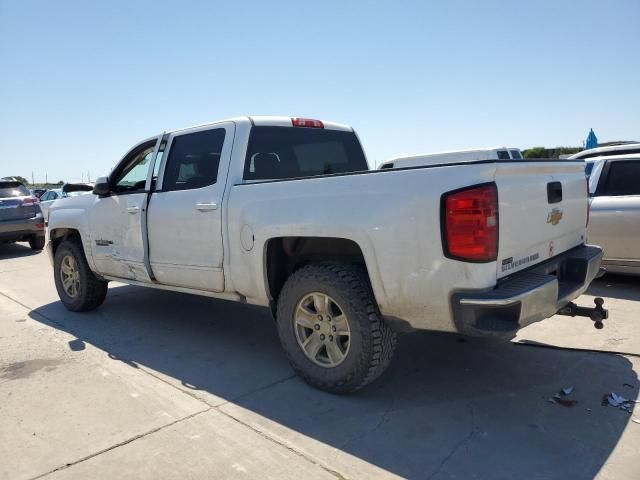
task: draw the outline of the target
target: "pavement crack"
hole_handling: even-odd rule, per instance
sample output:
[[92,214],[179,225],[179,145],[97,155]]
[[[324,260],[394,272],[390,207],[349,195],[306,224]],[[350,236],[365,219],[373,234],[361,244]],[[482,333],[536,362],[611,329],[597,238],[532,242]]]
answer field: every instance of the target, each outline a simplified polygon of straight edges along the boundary
[[286,382],[298,376],[294,373],[283,378],[270,383],[251,391],[242,394],[228,400],[216,406],[219,407],[231,403],[236,403],[240,400],[249,396],[269,389],[273,387]]
[[292,447],[285,442],[276,438],[272,437],[255,427],[218,408],[215,409],[215,410],[241,425],[249,429],[263,438],[285,449],[295,455],[309,462],[325,471],[339,480],[347,480],[347,478],[339,472],[330,468],[314,458]]
[[373,427],[361,433],[350,438],[337,448],[344,450],[355,441],[358,441],[375,432],[387,421],[389,415],[393,409],[395,402],[395,394],[391,399],[387,406],[378,420]]
[[28,480],[35,480],[46,477],[51,474],[71,467],[121,447],[170,427],[187,420],[189,420],[204,413],[211,411],[215,407],[209,407],[205,409],[176,420],[135,436],[94,453],[72,462],[66,464],[44,473],[31,478]]
[[469,407],[471,419],[471,427],[469,433],[461,440],[456,444],[453,447],[450,451],[442,460],[434,472],[426,477],[427,480],[431,479],[438,475],[452,457],[462,448],[467,446],[469,442],[473,439],[478,430],[476,425],[474,408],[472,404],[469,404]]

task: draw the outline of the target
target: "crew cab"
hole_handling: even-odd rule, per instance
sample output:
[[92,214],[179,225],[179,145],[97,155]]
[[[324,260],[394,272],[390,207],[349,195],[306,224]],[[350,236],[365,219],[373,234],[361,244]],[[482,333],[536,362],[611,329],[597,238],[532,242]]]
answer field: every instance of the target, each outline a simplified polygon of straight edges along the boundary
[[110,281],[197,294],[269,307],[274,315],[282,345],[295,371],[313,386],[336,393],[353,392],[382,374],[392,358],[398,331],[417,329],[512,337],[519,328],[550,316],[584,292],[599,270],[602,253],[599,247],[584,245],[588,206],[583,162],[503,160],[470,162],[402,169],[370,170],[357,136],[351,127],[333,122],[287,117],[241,117],[157,135],[135,145],[109,174],[95,183],[93,194],[58,200],[50,207],[48,249],[53,263],[56,287],[62,303],[73,312],[95,309],[104,301]]

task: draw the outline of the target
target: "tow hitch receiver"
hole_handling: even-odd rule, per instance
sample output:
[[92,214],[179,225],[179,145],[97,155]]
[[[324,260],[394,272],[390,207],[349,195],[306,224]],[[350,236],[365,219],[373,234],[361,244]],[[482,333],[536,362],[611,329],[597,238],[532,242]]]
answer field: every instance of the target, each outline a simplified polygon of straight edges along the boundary
[[572,302],[567,305],[558,311],[556,314],[574,317],[579,316],[589,317],[594,323],[594,327],[597,329],[603,329],[603,320],[608,319],[608,310],[603,308],[604,300],[599,297],[594,298],[595,307],[581,307]]

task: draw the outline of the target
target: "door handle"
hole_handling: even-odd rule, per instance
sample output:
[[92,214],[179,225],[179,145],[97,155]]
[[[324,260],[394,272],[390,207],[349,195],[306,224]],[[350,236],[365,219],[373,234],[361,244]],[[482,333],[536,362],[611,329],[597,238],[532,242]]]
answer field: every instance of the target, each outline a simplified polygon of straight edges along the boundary
[[127,208],[127,212],[131,214],[137,214],[139,211],[139,207],[135,206],[132,206]]
[[217,209],[217,204],[215,203],[197,203],[196,205],[196,209],[203,212],[208,211],[212,211]]

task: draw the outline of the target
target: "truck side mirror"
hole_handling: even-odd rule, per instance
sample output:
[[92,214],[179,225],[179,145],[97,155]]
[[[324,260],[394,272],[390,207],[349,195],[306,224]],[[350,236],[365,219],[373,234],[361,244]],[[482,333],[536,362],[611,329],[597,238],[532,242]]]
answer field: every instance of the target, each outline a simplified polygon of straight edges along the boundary
[[96,181],[93,190],[93,194],[102,196],[110,194],[110,185],[107,177],[99,177]]

